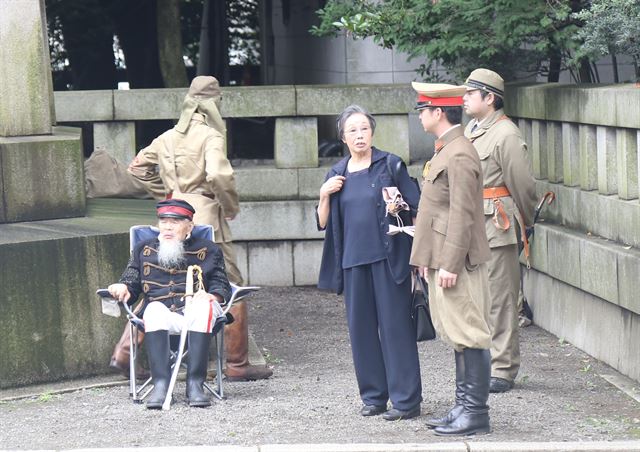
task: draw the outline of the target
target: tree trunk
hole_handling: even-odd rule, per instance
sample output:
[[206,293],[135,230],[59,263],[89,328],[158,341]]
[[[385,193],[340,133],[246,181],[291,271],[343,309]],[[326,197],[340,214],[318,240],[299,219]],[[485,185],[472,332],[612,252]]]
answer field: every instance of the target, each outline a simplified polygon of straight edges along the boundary
[[113,4],[114,10],[113,14],[117,32],[125,58],[128,79],[131,88],[160,88],[164,87],[158,56],[158,46],[156,12],[156,0],[139,0],[132,2],[121,0]]
[[159,61],[160,69],[165,87],[183,87],[188,86],[188,82],[186,70],[183,57],[183,50],[180,19],[180,11],[179,0],[157,0],[157,24],[158,46]]
[[556,46],[550,51],[549,60],[549,67],[548,82],[558,82],[560,77],[562,57],[560,50]]
[[611,56],[613,73],[614,83],[619,83],[619,75],[617,63],[617,57],[615,53],[611,52]]
[[209,27],[209,10],[210,0],[204,0],[203,6],[201,28],[200,34],[198,63],[196,71],[197,75],[205,75],[211,73],[210,52]]
[[579,77],[579,83],[593,83],[592,71],[590,63],[588,59],[582,59],[579,63],[578,71]]
[[200,44],[200,54],[197,73],[200,75],[213,75],[218,79],[221,85],[227,85],[229,80],[228,46],[229,48],[228,33],[228,26],[226,14],[226,1],[218,0],[205,0],[203,11],[203,21]]
[[64,38],[64,44],[68,57],[70,65],[73,89],[79,90],[88,89],[114,89],[117,83],[113,49],[113,29],[111,23],[105,20],[106,13],[99,0],[71,0],[64,3],[64,10],[60,9],[58,16],[61,25]]

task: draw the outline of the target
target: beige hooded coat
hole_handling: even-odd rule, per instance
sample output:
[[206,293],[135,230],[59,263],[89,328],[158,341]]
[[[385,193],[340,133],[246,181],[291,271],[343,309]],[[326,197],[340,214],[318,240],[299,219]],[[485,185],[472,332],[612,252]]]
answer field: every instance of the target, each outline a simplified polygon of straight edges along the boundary
[[[183,199],[193,205],[196,211],[194,218],[195,223],[213,225],[215,233],[215,242],[220,243],[229,242],[233,239],[226,218],[233,218],[239,213],[239,201],[236,189],[233,170],[225,152],[225,140],[226,130],[216,104],[221,96],[217,80],[212,77],[201,76],[194,79],[183,104],[182,112],[178,124],[158,137],[147,147],[142,150],[129,166],[128,171],[137,179],[157,198],[173,197]],[[154,189],[160,181],[165,191]]]

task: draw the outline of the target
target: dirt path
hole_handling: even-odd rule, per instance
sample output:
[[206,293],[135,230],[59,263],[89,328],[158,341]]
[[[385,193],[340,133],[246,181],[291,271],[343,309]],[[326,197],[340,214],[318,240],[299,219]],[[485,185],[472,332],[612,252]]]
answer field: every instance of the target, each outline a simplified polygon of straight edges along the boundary
[[[379,417],[363,418],[357,414],[361,405],[354,377],[345,320],[342,298],[310,288],[265,288],[250,301],[252,332],[274,370],[274,376],[268,381],[245,383],[228,383],[225,388],[228,399],[205,409],[187,408],[184,397],[184,383],[178,383],[175,403],[170,412],[150,411],[129,401],[125,386],[93,389],[61,394],[44,394],[39,397],[0,403],[0,449],[75,448],[228,444],[245,445],[284,443],[419,443],[448,441],[425,429],[425,416],[443,413],[451,406],[453,397],[453,351],[443,343],[436,341],[419,344],[423,382],[422,417],[408,421],[388,422]],[[493,433],[477,438],[482,441],[561,441],[640,440],[640,404],[603,379],[600,374],[617,374],[614,370],[572,346],[534,326],[522,330],[522,368],[515,389],[509,393],[490,396]],[[8,397],[17,391],[0,391],[0,398]],[[77,386],[97,380],[72,382]]]

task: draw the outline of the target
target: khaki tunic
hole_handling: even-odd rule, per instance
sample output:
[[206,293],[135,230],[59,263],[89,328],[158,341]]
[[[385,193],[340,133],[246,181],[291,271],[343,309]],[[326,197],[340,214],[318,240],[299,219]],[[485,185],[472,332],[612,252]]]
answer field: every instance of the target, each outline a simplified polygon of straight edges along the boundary
[[158,137],[147,147],[142,150],[130,164],[128,170],[134,177],[142,182],[147,190],[158,199],[162,199],[170,195],[175,198],[184,199],[195,208],[194,223],[212,225],[214,229],[214,240],[222,249],[229,281],[242,286],[242,277],[238,266],[230,229],[226,217],[235,217],[239,211],[239,201],[232,167],[224,152],[225,137],[215,129],[207,125],[202,114],[194,113],[185,135],[172,128]]
[[[512,196],[500,198],[511,225],[506,231],[497,228],[492,220],[496,208],[492,199],[484,199],[485,228],[491,251],[491,259],[488,264],[489,286],[491,297],[490,320],[492,338],[491,342],[492,376],[514,381],[520,366],[517,299],[520,287],[520,269],[518,259],[518,239],[516,213],[520,212],[526,226],[532,226],[536,202],[535,183],[527,156],[527,147],[517,126],[505,116],[503,110],[498,110],[480,123],[473,119],[467,126],[464,134],[473,142],[481,162],[484,188],[506,186]],[[477,123],[476,131],[471,132]]]
[[[410,262],[413,266],[420,266],[435,270],[442,268],[459,276],[459,284],[450,289],[436,288],[433,280],[430,286],[430,293],[435,297],[434,324],[440,336],[457,350],[464,348],[488,348],[491,340],[487,314],[490,301],[488,297],[485,262],[489,260],[490,254],[485,231],[482,203],[482,174],[478,156],[470,142],[464,138],[461,126],[457,126],[444,134],[438,141],[440,148],[431,161],[430,168],[425,178],[418,210],[415,233]],[[436,274],[430,270],[429,275]]]
[[[158,200],[167,196],[184,199],[193,205],[196,211],[194,223],[213,225],[215,233],[215,242],[219,243],[232,241],[230,228],[224,217],[235,217],[239,211],[239,200],[235,185],[233,170],[224,152],[224,137],[214,129],[206,125],[203,114],[195,113],[185,135],[171,129],[158,137],[147,147],[143,149],[131,163],[128,170],[135,178],[139,179]],[[161,181],[164,191],[153,190],[154,183]]]
[[485,225],[487,237],[491,248],[518,243],[515,213],[519,210],[526,226],[532,226],[536,200],[535,181],[532,175],[530,163],[527,157],[527,147],[517,126],[505,116],[503,110],[498,110],[481,122],[473,133],[470,133],[477,121],[472,119],[465,130],[465,136],[469,138],[476,149],[482,165],[483,181],[483,188],[506,186],[510,193],[510,197],[501,198],[510,223],[510,228],[506,231],[498,230],[493,223],[493,216],[495,208],[493,200],[489,199],[484,200]]

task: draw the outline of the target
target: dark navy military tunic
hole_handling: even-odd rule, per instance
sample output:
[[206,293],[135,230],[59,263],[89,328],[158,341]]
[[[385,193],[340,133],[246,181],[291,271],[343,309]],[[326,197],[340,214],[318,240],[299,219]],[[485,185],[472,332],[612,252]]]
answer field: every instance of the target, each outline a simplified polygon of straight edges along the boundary
[[198,265],[202,268],[204,288],[208,293],[220,295],[224,300],[229,300],[231,289],[225,271],[223,255],[219,247],[209,240],[192,238],[188,238],[184,243],[185,249],[185,261],[177,267],[167,268],[159,265],[158,260],[159,239],[152,239],[141,242],[134,249],[127,266],[119,282],[126,284],[131,295],[128,303],[133,304],[142,293],[144,297],[144,307],[151,302],[161,302],[173,310],[184,305],[182,299],[185,293],[187,268],[191,265]]

